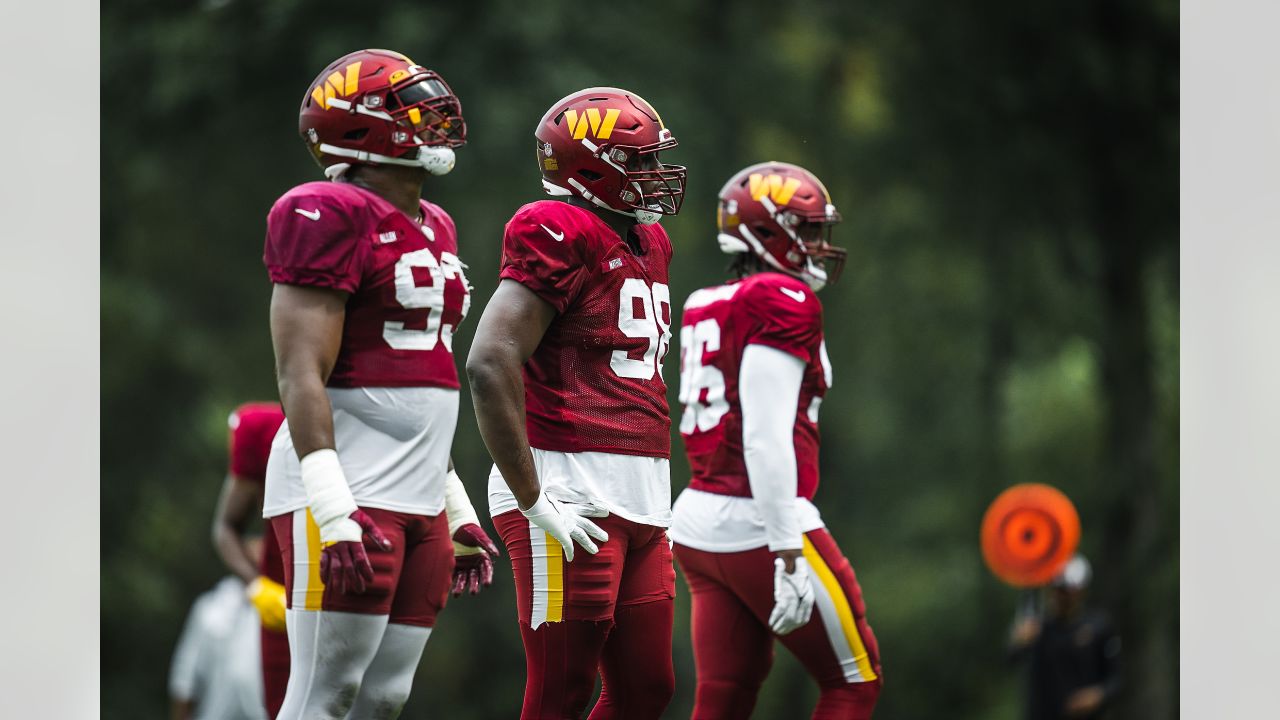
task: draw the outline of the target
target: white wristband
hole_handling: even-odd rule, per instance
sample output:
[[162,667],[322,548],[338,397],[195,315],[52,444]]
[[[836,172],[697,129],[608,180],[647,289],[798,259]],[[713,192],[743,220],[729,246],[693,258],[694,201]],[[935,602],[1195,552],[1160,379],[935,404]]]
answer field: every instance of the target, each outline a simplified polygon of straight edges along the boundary
[[307,498],[308,507],[323,536],[336,523],[348,518],[357,508],[335,450],[326,448],[314,451],[301,459],[301,476]]
[[448,518],[448,530],[451,538],[459,527],[468,524],[479,524],[478,517],[461,480],[455,470],[449,470],[445,491],[445,507]]

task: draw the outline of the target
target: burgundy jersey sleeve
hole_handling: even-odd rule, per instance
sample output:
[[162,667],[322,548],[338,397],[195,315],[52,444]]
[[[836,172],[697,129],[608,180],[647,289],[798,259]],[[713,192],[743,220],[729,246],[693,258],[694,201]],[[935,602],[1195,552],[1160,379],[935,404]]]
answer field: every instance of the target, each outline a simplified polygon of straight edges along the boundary
[[501,278],[512,279],[528,288],[563,314],[581,292],[591,273],[585,254],[586,241],[574,218],[560,207],[565,204],[555,201],[540,201],[522,207],[507,224],[504,233]]
[[248,403],[237,408],[229,417],[229,472],[238,477],[258,483],[265,482],[266,467],[272,443],[285,415],[277,403]]
[[749,281],[746,295],[738,305],[750,315],[746,319],[748,329],[744,343],[768,346],[788,353],[807,363],[816,359],[822,335],[822,307],[815,293],[802,281],[777,273],[759,273]]
[[351,211],[334,192],[328,190],[326,183],[309,183],[293,189],[278,200],[269,212],[264,255],[264,260],[271,282],[330,288],[352,293],[361,284],[362,264],[359,257],[364,248]]

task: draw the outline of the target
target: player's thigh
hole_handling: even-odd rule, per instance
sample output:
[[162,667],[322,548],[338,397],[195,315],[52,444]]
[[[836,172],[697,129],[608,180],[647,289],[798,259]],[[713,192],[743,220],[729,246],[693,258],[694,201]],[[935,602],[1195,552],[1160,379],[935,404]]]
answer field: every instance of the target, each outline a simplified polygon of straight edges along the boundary
[[362,508],[376,523],[393,545],[390,551],[365,549],[375,576],[362,593],[351,589],[344,593],[325,585],[320,576],[321,545],[318,527],[306,508],[269,518],[278,539],[284,568],[287,608],[312,611],[325,610],[365,614],[386,615],[390,613],[393,595],[403,565],[405,523],[400,514],[374,508]]
[[698,683],[731,680],[750,687],[760,685],[772,662],[772,636],[766,624],[729,583],[726,571],[732,572],[733,566],[724,564],[725,556],[736,556],[741,554],[709,553],[677,544],[674,550],[691,592],[691,630]]
[[427,628],[434,627],[438,614],[446,604],[455,560],[446,517],[443,513],[437,516],[408,516],[405,537],[405,557],[390,612],[390,623]]
[[265,577],[284,586],[284,564],[277,534],[269,524],[263,535],[262,552],[259,568],[260,573]]
[[804,556],[809,563],[815,598],[813,614],[808,624],[779,639],[802,663],[820,685],[827,687],[848,683],[873,682],[880,676],[878,652],[866,618],[861,592],[851,566],[829,534],[823,528],[805,534]]
[[625,520],[620,522],[629,530],[630,543],[621,571],[617,600],[617,606],[638,605],[661,601],[672,601],[675,593],[675,571],[671,546],[663,528],[639,525]]
[[572,563],[567,561],[558,542],[516,510],[496,515],[493,520],[510,557],[517,596],[518,620],[535,628],[545,622],[559,622],[567,620],[604,620],[612,617],[628,543],[625,533],[619,533],[614,517],[602,518],[597,523],[611,536],[607,542],[599,543],[599,552],[593,555],[577,545]]

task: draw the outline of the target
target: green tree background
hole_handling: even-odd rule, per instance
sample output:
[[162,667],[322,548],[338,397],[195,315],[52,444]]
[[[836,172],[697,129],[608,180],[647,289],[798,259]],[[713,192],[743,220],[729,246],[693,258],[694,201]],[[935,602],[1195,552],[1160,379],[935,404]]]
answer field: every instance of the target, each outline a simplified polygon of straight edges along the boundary
[[[976,542],[981,512],[1001,489],[1016,482],[1048,482],[1070,494],[1083,517],[1082,550],[1095,561],[1095,601],[1115,611],[1125,639],[1126,691],[1117,717],[1168,718],[1178,715],[1178,4],[1172,0],[926,2],[662,0],[636,5],[569,2],[371,3],[223,0],[161,4],[123,0],[102,7],[102,649],[104,718],[162,717],[169,655],[191,600],[224,573],[208,542],[209,519],[225,467],[225,416],[241,400],[276,398],[266,312],[270,287],[260,260],[266,210],[286,188],[321,176],[296,135],[296,107],[313,76],[333,58],[359,47],[394,48],[443,73],[463,101],[471,139],[451,176],[431,180],[424,193],[454,214],[477,306],[455,341],[462,362],[480,311],[495,285],[502,225],[516,206],[541,197],[531,138],[533,125],[552,101],[583,86],[616,85],[638,91],[657,107],[682,144],[668,158],[691,168],[683,214],[664,222],[675,242],[673,299],[720,280],[725,262],[714,243],[714,196],[725,178],[747,163],[774,158],[803,164],[825,180],[845,218],[835,237],[851,251],[844,279],[822,295],[836,383],[823,409],[823,483],[816,501],[859,573],[884,657],[886,683],[878,718],[1015,718],[1020,676],[1003,658],[1003,641],[1017,595],[985,571]],[[451,603],[425,654],[405,718],[506,718],[517,714],[524,675],[509,569],[501,567],[492,589]],[[804,717],[817,695],[799,665],[781,650],[755,716]],[[488,464],[465,389],[454,456],[476,504],[483,507]],[[687,590],[680,582],[674,643],[678,688],[667,718],[687,717],[694,696]],[[673,490],[688,479],[677,439]],[[674,413],[675,362],[665,367]]]

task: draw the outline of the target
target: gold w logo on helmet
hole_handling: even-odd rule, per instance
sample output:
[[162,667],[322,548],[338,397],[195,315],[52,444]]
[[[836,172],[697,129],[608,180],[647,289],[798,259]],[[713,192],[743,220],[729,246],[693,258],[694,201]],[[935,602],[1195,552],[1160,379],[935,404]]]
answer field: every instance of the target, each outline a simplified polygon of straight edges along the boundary
[[784,178],[778,175],[766,175],[754,173],[749,176],[749,191],[753,200],[759,201],[767,194],[775,205],[783,205],[787,204],[801,184],[800,180],[793,178]]
[[616,121],[620,114],[620,109],[607,108],[603,118],[598,108],[587,108],[581,116],[576,110],[571,109],[565,110],[565,118],[573,139],[580,140],[585,138],[589,128],[593,137],[599,140],[604,140],[609,138],[614,128]]
[[323,109],[328,109],[330,100],[340,95],[346,97],[354,94],[358,89],[359,72],[362,62],[358,61],[346,67],[344,71],[345,75],[335,71],[328,76],[325,83],[313,89],[311,96],[313,101]]

